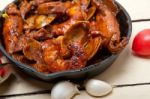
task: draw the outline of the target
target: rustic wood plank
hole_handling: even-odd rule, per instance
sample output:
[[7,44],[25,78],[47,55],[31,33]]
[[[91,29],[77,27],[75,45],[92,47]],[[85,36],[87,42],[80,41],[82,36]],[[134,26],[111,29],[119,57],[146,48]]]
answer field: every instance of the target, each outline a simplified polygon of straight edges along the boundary
[[13,1],[15,0],[0,0],[1,4],[0,2],[0,10],[3,10],[7,5]]
[[34,91],[49,90],[51,89],[52,84],[45,82],[34,79],[29,76],[26,75],[19,71],[18,70],[16,75],[16,73],[14,74],[15,76],[12,75],[6,82],[0,85],[0,95],[4,95],[15,94],[29,93]]
[[132,19],[132,20],[141,19],[150,19],[150,15],[149,11],[150,5],[150,0],[115,0],[118,1],[121,5],[125,6],[124,7],[129,13]]
[[[118,88],[114,88],[113,92],[109,95],[104,97],[93,97],[89,95],[84,91],[81,92],[81,94],[75,96],[73,99],[149,99],[150,95],[149,93],[150,91],[150,86],[148,85],[143,85],[145,86],[140,86],[128,87]],[[50,94],[41,94],[37,95],[31,95],[27,96],[15,97],[11,97],[7,99],[31,99],[35,98],[38,99],[44,99],[42,98],[46,99],[50,99]]]
[[10,99],[50,99],[50,94],[41,94],[37,95],[31,95],[27,96],[15,97],[7,98]]
[[149,99],[150,95],[149,93],[150,91],[150,86],[146,86],[148,85],[144,86],[132,87],[116,88],[115,88],[111,94],[105,97],[96,98],[89,96],[86,92],[82,92],[82,94],[75,97],[74,99]]

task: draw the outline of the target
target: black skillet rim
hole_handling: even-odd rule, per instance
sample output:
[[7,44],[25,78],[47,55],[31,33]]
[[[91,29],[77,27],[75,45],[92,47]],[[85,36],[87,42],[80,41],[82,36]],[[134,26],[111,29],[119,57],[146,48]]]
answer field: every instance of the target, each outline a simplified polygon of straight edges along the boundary
[[[97,63],[90,65],[78,70],[71,70],[67,71],[59,72],[48,74],[44,74],[39,72],[33,68],[25,64],[15,60],[7,53],[1,43],[0,41],[0,50],[3,54],[5,56],[14,64],[17,66],[15,67],[19,67],[19,68],[31,73],[42,79],[47,80],[54,79],[60,77],[64,77],[66,76],[79,74],[90,71],[93,69],[91,68],[96,68],[98,66],[104,66],[101,64],[104,64],[109,61],[109,60],[114,58],[118,56],[118,54],[113,54],[107,58],[102,61],[100,62],[102,63]],[[128,32],[127,33],[127,37],[130,38],[132,30],[132,24],[131,19],[128,13],[124,8],[122,5],[117,2],[116,3],[120,9],[124,12],[125,16],[126,18],[127,16],[127,20],[126,20],[129,26]]]

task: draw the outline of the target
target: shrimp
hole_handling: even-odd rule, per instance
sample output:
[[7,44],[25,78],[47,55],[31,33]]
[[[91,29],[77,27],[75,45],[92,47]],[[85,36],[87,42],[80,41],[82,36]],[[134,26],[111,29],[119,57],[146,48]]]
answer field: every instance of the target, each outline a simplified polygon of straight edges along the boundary
[[103,46],[104,46],[112,53],[116,53],[120,51],[126,46],[127,42],[127,38],[123,37],[122,39],[120,35],[121,34],[120,32],[119,25],[116,18],[112,12],[110,11],[108,7],[101,2],[99,2],[95,0],[93,0],[93,5],[95,5],[97,7],[98,11],[97,16],[96,14],[95,28],[100,31],[100,33],[103,38]]
[[23,28],[23,21],[21,17],[22,16],[13,15],[9,15],[5,20],[4,24],[3,33],[4,39],[5,37],[4,41],[7,52],[11,54],[18,51],[20,48],[17,49],[17,45],[19,40],[18,38],[21,34],[22,36]]
[[52,2],[48,3],[44,3],[40,5],[39,5],[38,9],[38,13],[41,14],[64,14],[70,17],[69,18],[67,21],[66,21],[59,24],[55,24],[50,27],[51,28],[51,32],[52,34],[57,36],[64,35],[69,28],[78,21],[82,21],[83,19],[82,11],[80,10],[82,10],[80,6],[76,3],[67,2],[63,3],[57,2]]
[[44,56],[45,63],[48,64],[50,72],[54,72],[67,70],[74,69],[79,69],[85,67],[88,60],[92,58],[95,54],[99,48],[101,44],[101,40],[99,37],[93,38],[90,35],[89,27],[89,23],[85,22],[79,22],[72,26],[71,26],[64,36],[60,36],[56,39],[47,41],[43,46],[44,46],[43,56]]
[[49,41],[50,46],[48,46],[48,47],[44,49],[44,53],[43,54],[45,62],[48,66],[48,70],[51,72],[65,71],[67,70],[74,69],[78,69],[82,68],[86,65],[87,59],[86,54],[80,44],[76,43],[77,44],[71,44],[69,48],[70,49],[63,49],[61,50],[66,50],[70,51],[71,55],[70,53],[69,58],[66,58],[66,59],[62,57],[60,48],[60,44],[58,47],[58,44],[54,43],[53,41]]

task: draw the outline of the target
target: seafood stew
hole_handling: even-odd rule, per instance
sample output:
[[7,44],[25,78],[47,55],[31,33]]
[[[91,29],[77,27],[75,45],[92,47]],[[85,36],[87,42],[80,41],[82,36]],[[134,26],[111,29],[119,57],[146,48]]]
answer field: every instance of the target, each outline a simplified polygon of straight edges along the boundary
[[4,44],[6,51],[16,60],[24,63],[34,68],[38,71],[46,74],[50,73],[63,71],[80,69],[85,67],[90,60],[95,56],[97,52],[102,53],[106,53],[102,51],[106,51],[109,53],[119,53],[127,44],[129,40],[125,37],[121,37],[120,27],[117,20],[116,16],[119,10],[117,6],[114,2],[114,0],[18,0],[17,3],[12,3],[8,5],[3,14],[3,30],[1,35],[3,36]]

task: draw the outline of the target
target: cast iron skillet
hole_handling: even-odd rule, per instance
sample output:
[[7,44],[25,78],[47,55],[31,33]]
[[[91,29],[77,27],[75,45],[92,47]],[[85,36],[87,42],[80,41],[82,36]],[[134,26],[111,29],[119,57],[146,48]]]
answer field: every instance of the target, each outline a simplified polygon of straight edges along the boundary
[[[3,45],[2,38],[3,40],[2,33],[2,25],[3,21],[1,17],[0,22],[0,50],[14,65],[33,77],[37,78],[41,80],[47,81],[63,79],[71,79],[76,80],[83,79],[95,76],[99,74],[109,67],[115,61],[119,54],[120,53],[116,54],[105,53],[105,51],[101,51],[97,52],[97,53],[94,57],[91,62],[89,62],[87,66],[84,68],[77,70],[72,70],[60,72],[48,74],[44,74],[37,71],[33,68],[27,65],[13,59],[6,51]],[[129,39],[130,39],[131,34],[132,30],[132,26],[131,19],[129,15],[125,9],[117,2],[116,3],[120,11],[119,12],[117,16],[118,21],[120,25],[120,29],[122,34],[120,35],[125,36]]]

